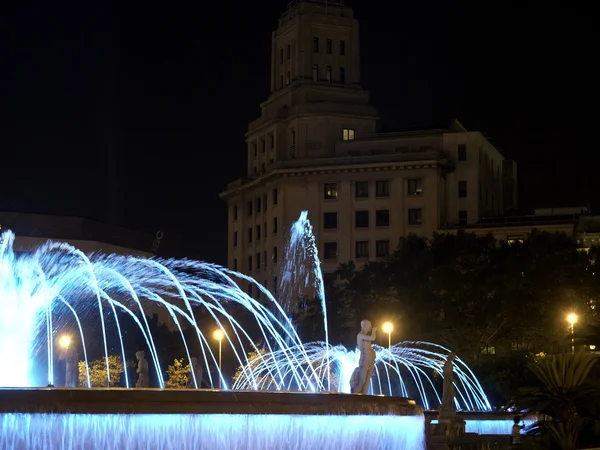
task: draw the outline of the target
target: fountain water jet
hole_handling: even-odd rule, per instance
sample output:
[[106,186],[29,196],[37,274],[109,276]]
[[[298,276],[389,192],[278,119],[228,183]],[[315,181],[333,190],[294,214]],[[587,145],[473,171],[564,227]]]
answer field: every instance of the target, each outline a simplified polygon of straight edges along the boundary
[[[283,305],[251,277],[211,264],[186,260],[166,260],[116,256],[86,255],[68,244],[49,242],[32,254],[16,256],[13,250],[14,235],[9,231],[0,235],[0,359],[11,362],[11,371],[0,371],[0,386],[23,387],[36,385],[31,363],[43,353],[48,361],[46,382],[53,384],[56,333],[67,323],[76,323],[90,387],[87,342],[101,342],[106,363],[106,377],[110,383],[109,353],[114,347],[125,362],[134,353],[124,346],[121,324],[125,317],[133,321],[143,335],[152,365],[158,374],[158,385],[164,387],[157,345],[146,317],[149,306],[164,308],[180,333],[189,360],[189,336],[184,336],[184,326],[192,330],[212,387],[219,378],[225,381],[205,332],[194,315],[198,307],[222,330],[239,369],[233,388],[308,391],[346,391],[348,371],[356,365],[356,353],[329,344],[325,297],[316,244],[306,211],[291,229],[291,242],[282,280],[295,285],[284,275],[294,272],[297,279],[314,288],[323,310],[325,342],[302,343],[290,318],[292,295],[284,297]],[[71,390],[10,390],[0,394],[1,446],[64,448],[69,440],[84,447],[87,439],[95,445],[139,447],[165,439],[182,429],[194,430],[184,435],[178,448],[192,448],[190,442],[208,435],[210,448],[247,448],[247,442],[256,442],[256,448],[313,448],[331,444],[331,448],[382,448],[419,449],[423,447],[423,410],[412,401],[396,397],[364,397],[340,394],[244,393],[250,396],[243,411],[239,409],[239,390],[216,410],[180,401],[180,395],[213,405],[225,392],[79,389]],[[372,383],[372,393],[415,396],[425,405],[440,399],[431,379],[449,351],[428,343],[403,344],[389,350],[377,348],[379,365]],[[460,408],[490,409],[484,394],[467,366],[461,367]],[[238,286],[239,280],[254,284],[266,300],[253,299]],[[85,393],[85,400],[74,401],[80,392]],[[276,434],[269,430],[274,423],[280,428]],[[46,393],[67,395],[49,399]],[[286,408],[272,410],[277,401]],[[245,320],[238,316],[240,310],[248,313]],[[125,376],[125,386],[135,385]],[[156,407],[170,404],[170,410]],[[246,428],[254,430],[249,438]],[[300,267],[293,265],[302,258]],[[33,400],[23,401],[28,394]],[[326,422],[319,415],[328,415]]]

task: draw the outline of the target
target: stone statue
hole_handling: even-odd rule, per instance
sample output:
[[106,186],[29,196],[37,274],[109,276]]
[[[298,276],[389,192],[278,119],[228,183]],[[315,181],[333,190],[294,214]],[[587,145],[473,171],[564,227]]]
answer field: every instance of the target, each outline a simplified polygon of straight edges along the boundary
[[371,377],[374,370],[376,353],[372,348],[372,343],[376,338],[376,328],[372,328],[371,322],[364,319],[361,323],[361,331],[357,336],[357,346],[360,353],[359,365],[354,371],[351,378],[350,383],[352,393],[368,394]]
[[[203,371],[202,367],[198,363],[197,357],[192,357],[190,363],[191,371],[188,375],[187,388],[196,388],[196,387],[200,388],[202,383]],[[194,382],[194,375],[195,379],[196,382]]]
[[453,363],[456,357],[455,353],[450,353],[443,367],[443,391],[442,400],[439,411],[439,415],[440,419],[444,417],[451,417],[455,415],[454,408],[455,387],[453,382],[455,381]]
[[148,363],[145,357],[145,351],[139,351],[135,354],[138,361],[138,366],[136,372],[138,375],[138,379],[136,383],[136,388],[145,388],[149,387],[149,372]]

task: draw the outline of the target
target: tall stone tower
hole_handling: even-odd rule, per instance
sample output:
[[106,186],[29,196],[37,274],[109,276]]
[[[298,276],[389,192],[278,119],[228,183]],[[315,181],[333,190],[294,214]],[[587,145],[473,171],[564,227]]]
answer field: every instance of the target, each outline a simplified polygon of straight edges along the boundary
[[261,104],[261,117],[250,123],[246,137],[248,145],[248,177],[260,176],[269,171],[277,162],[299,159],[330,157],[334,155],[335,142],[341,139],[352,140],[358,136],[375,133],[377,117],[375,109],[369,105],[369,94],[361,88],[359,26],[353,15],[353,11],[340,0],[296,0],[290,4],[279,20],[278,27],[272,34],[271,91],[269,98]]

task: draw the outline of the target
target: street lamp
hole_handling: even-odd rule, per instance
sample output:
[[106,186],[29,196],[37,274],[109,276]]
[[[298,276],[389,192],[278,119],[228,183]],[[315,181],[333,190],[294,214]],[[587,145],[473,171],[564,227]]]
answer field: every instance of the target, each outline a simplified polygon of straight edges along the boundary
[[67,351],[71,343],[71,337],[68,335],[64,335],[60,337],[58,342],[60,346],[61,347]]
[[391,334],[393,330],[393,324],[390,322],[385,322],[382,327],[382,329],[384,332],[388,334],[388,350],[392,349],[391,348]]
[[224,336],[224,334],[222,330],[218,329],[214,331],[213,336],[219,343],[219,389],[223,388],[222,387],[222,375],[221,371],[222,365],[222,340]]
[[567,321],[569,322],[572,341],[572,354],[574,354],[574,347],[575,349],[574,340],[574,325],[577,321],[578,320],[578,316],[574,313],[570,313],[567,317]]

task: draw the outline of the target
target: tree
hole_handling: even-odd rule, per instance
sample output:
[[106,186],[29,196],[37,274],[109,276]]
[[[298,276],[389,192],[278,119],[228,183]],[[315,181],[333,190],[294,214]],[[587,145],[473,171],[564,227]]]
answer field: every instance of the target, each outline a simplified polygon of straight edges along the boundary
[[[544,440],[544,448],[555,448],[563,450],[575,450],[577,445],[598,445],[600,438],[598,434],[600,411],[600,385],[595,377],[590,377],[590,373],[598,359],[586,353],[564,353],[559,355],[545,356],[536,359],[530,366],[539,383],[535,386],[521,388],[517,394],[516,405],[541,418],[531,432],[540,435]],[[582,442],[581,435],[584,431],[586,442]]]
[[174,359],[173,365],[169,365],[167,369],[167,373],[168,379],[165,385],[168,388],[173,388],[175,389],[187,387],[188,375],[191,371],[191,366],[188,364],[184,366],[184,358],[180,359]]
[[[110,378],[110,384],[109,384],[107,375],[106,358],[102,358],[92,361],[89,365],[89,374],[91,387],[106,387],[110,385],[112,387],[118,385],[121,380],[121,376],[124,371],[124,367],[120,356],[116,355],[109,355],[108,359]],[[78,365],[79,371],[79,383],[83,386],[87,386],[87,373],[85,361],[80,361]]]
[[[246,382],[251,380],[259,389],[265,389],[274,388],[276,381],[269,373],[262,373],[254,374],[254,377],[250,376],[267,357],[268,361],[270,357],[265,348],[261,348],[257,351],[255,350],[248,353],[247,363],[238,367],[232,379],[232,384],[234,388],[238,388],[237,384],[241,382]],[[242,388],[246,388],[246,386],[242,386]]]
[[367,264],[357,271],[352,262],[340,265],[333,288],[329,290],[329,300],[345,328],[356,327],[361,318],[401,317],[403,334],[414,339],[428,340],[448,346],[469,360],[478,360],[485,348],[523,348],[536,351],[547,350],[550,343],[563,341],[567,333],[565,318],[567,312],[573,310],[580,314],[580,325],[593,315],[600,293],[600,285],[593,261],[564,234],[533,231],[523,243],[498,243],[491,235],[482,237],[466,232],[436,234],[429,240],[413,236],[402,239],[396,251],[387,259]]

